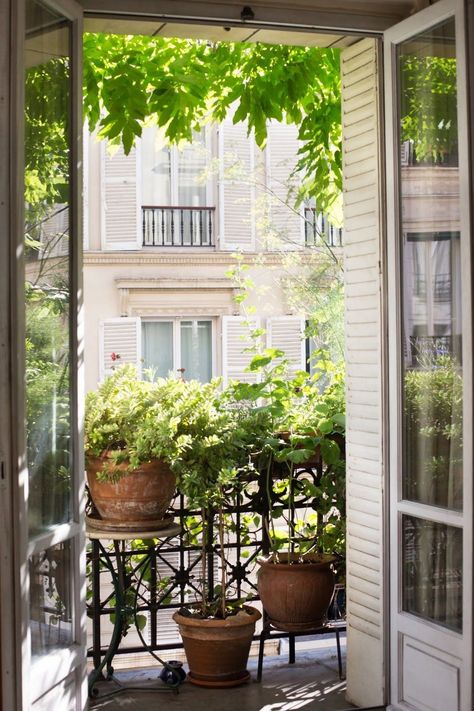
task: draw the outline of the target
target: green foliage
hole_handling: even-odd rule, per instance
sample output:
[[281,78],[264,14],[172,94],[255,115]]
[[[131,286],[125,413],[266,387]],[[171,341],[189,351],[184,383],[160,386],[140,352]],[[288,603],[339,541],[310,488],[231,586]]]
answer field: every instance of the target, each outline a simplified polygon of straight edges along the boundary
[[248,444],[243,415],[238,409],[224,408],[218,396],[220,381],[216,380],[206,384],[174,378],[141,380],[134,365],[126,365],[119,368],[101,384],[97,391],[89,392],[86,399],[85,432],[86,455],[98,457],[104,453],[109,454],[110,462],[104,462],[104,477],[116,477],[115,463],[128,462],[130,470],[154,458],[165,460],[176,473],[180,489],[188,498],[190,506],[205,507],[216,504],[221,488],[229,485],[241,463],[245,460],[245,449]]
[[412,141],[415,156],[418,163],[436,164],[457,156],[457,139],[456,62],[456,58],[444,58],[436,56],[420,56],[407,54],[401,57],[402,104],[401,123],[401,141]]
[[[62,521],[68,515],[70,484],[70,381],[69,355],[66,323],[68,311],[68,292],[61,280],[57,277],[53,283],[41,285],[26,282],[25,289],[26,313],[26,367],[25,371],[26,395],[27,456],[30,482],[30,523],[35,526],[47,526],[54,522]],[[35,515],[40,515],[42,520],[32,520]],[[45,498],[44,491],[50,492]]]
[[407,442],[406,446],[409,493],[410,498],[435,505],[460,507],[462,503],[462,426],[463,392],[462,372],[459,366],[451,356],[439,356],[429,368],[408,370],[405,374],[404,384],[405,426]]
[[192,131],[211,121],[220,122],[235,107],[234,123],[245,121],[259,146],[264,147],[267,135],[266,121],[272,119],[298,125],[302,145],[298,167],[303,179],[302,195],[314,195],[320,208],[327,211],[337,201],[342,189],[341,128],[339,50],[275,45],[238,43],[210,43],[197,40],[173,39],[155,37],[91,34],[84,37],[84,109],[91,128],[100,125],[100,136],[122,143],[128,153],[136,136],[140,136],[144,122],[151,121],[164,128],[169,142],[192,139]]

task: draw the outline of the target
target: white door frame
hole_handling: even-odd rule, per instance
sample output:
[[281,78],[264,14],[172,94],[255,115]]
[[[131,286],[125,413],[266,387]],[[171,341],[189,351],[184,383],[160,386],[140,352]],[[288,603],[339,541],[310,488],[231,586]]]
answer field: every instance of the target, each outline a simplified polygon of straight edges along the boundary
[[[13,48],[10,81],[13,96],[10,132],[11,144],[10,152],[11,172],[10,228],[11,240],[9,256],[3,263],[10,265],[10,318],[14,328],[10,331],[9,350],[11,360],[10,379],[12,396],[11,421],[11,514],[13,559],[10,576],[4,581],[10,588],[16,636],[10,647],[12,654],[6,665],[5,674],[10,672],[8,664],[16,659],[16,667],[11,672],[12,681],[2,690],[5,707],[14,711],[26,711],[34,707],[34,701],[68,676],[74,679],[76,711],[83,711],[87,704],[86,666],[85,563],[84,502],[82,426],[83,380],[82,268],[82,8],[73,0],[39,0],[43,5],[71,20],[71,55],[72,59],[70,135],[71,145],[70,202],[71,251],[70,289],[71,293],[70,309],[71,349],[71,414],[73,489],[72,520],[28,541],[28,474],[26,464],[26,434],[22,425],[25,420],[24,398],[25,394],[24,297],[25,270],[23,245],[24,239],[24,168],[24,74],[25,0],[11,3],[12,19],[4,25],[11,32]],[[66,540],[71,540],[74,578],[72,607],[74,618],[74,643],[68,648],[49,654],[32,664],[29,629],[29,580],[28,559],[31,554]],[[2,650],[6,649],[5,636],[2,628]]]
[[[470,230],[469,187],[470,180],[467,105],[467,95],[464,3],[460,0],[442,0],[385,32],[385,104],[387,151],[387,212],[388,286],[389,346],[390,488],[390,543],[391,577],[390,591],[391,605],[391,685],[390,699],[393,709],[415,709],[403,700],[401,687],[402,635],[421,640],[433,650],[438,650],[441,663],[452,664],[454,674],[461,675],[460,710],[467,711],[472,708],[472,512],[472,389],[471,258],[468,235]],[[402,322],[400,299],[401,270],[400,265],[400,202],[398,188],[399,163],[396,68],[395,46],[452,17],[456,24],[457,81],[461,225],[462,288],[464,293],[462,322],[464,399],[463,404],[463,489],[464,511],[459,513],[403,500],[401,486],[402,441],[401,402],[402,346],[401,342]],[[401,529],[400,522],[402,513],[409,514],[462,528],[464,545],[463,558],[463,634],[456,633],[401,611],[401,578],[400,569]]]

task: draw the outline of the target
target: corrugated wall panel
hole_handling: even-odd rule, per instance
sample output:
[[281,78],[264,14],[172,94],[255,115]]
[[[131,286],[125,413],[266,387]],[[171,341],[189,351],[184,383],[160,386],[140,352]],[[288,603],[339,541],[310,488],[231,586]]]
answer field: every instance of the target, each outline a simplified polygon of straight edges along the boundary
[[379,143],[378,128],[379,116],[377,78],[377,53],[375,40],[365,39],[342,52],[345,261],[346,314],[347,432],[347,529],[348,699],[359,706],[374,706],[384,701],[383,577],[382,416],[381,307],[380,250],[381,218],[379,204]]

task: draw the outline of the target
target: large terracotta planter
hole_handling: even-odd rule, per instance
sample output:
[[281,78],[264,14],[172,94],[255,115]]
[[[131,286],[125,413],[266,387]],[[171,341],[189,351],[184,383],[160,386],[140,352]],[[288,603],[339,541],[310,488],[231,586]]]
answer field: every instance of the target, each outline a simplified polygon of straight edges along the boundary
[[305,556],[305,563],[297,562],[297,556],[290,557],[286,554],[280,554],[278,563],[274,562],[272,557],[258,560],[261,567],[258,572],[258,590],[261,601],[271,623],[275,628],[285,631],[295,631],[316,629],[325,623],[328,609],[334,589],[335,577],[330,565],[335,561],[334,556],[320,555]]
[[162,520],[169,506],[176,487],[176,479],[174,474],[166,463],[156,459],[143,464],[131,472],[127,471],[128,466],[127,462],[119,464],[116,468],[122,473],[116,484],[109,481],[99,481],[97,474],[103,470],[105,457],[88,457],[87,462],[87,476],[90,493],[95,506],[103,519],[120,523],[133,522],[145,522]]
[[212,687],[232,687],[246,682],[250,676],[246,668],[252,639],[255,631],[256,622],[261,618],[261,613],[253,607],[246,607],[235,614],[224,619],[203,619],[185,616],[177,612],[172,617],[178,625],[190,670],[188,676],[191,682],[201,686]]

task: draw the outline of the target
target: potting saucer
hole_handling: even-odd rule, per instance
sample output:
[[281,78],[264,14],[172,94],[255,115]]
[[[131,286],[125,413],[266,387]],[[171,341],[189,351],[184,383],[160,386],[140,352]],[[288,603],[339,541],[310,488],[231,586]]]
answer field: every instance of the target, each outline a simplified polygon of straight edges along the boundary
[[237,677],[237,678],[229,680],[208,680],[194,677],[192,672],[188,672],[187,677],[190,683],[207,688],[230,688],[247,683],[250,679],[250,673],[246,670]]
[[92,529],[104,531],[142,532],[156,531],[172,527],[174,523],[173,517],[169,517],[157,520],[135,521],[126,521],[122,522],[105,518],[102,518],[97,515],[86,515],[86,524]]

